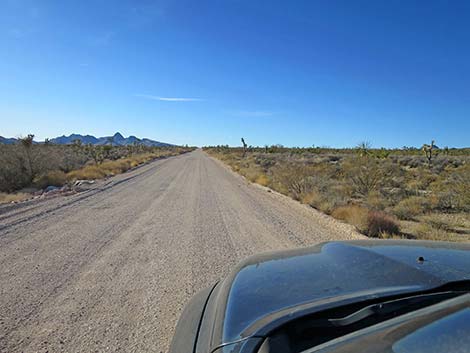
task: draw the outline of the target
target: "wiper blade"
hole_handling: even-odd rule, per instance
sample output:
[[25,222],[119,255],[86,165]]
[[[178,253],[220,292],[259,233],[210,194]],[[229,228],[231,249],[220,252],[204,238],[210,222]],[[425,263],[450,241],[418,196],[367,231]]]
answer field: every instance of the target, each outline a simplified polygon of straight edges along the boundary
[[358,310],[351,314],[341,318],[328,319],[329,323],[334,326],[347,326],[355,323],[372,316],[383,316],[391,314],[395,312],[400,312],[406,309],[407,312],[430,305],[467,293],[467,291],[446,291],[444,292],[430,293],[411,296],[374,304],[369,305]]

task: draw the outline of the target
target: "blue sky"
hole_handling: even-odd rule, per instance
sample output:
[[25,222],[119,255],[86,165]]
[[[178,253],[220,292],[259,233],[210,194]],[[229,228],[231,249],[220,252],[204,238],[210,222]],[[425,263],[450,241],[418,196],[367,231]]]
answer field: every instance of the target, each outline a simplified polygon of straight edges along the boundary
[[250,0],[178,1],[73,1],[1,0],[0,8],[0,136],[18,136],[33,132],[40,139],[73,133],[87,133],[102,136],[120,132],[167,142],[192,145],[223,144],[239,145],[242,136],[252,145],[281,144],[288,146],[355,146],[359,141],[369,140],[373,146],[398,147],[405,145],[420,145],[433,139],[441,146],[470,146],[470,1],[348,1],[254,1]]

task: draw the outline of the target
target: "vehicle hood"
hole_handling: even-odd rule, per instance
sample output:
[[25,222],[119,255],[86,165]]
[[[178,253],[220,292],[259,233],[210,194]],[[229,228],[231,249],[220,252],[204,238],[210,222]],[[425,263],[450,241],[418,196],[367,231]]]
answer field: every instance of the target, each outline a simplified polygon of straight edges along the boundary
[[366,240],[365,241],[329,242],[302,249],[263,254],[252,257],[244,261],[223,281],[216,288],[208,303],[208,319],[203,326],[212,321],[212,328],[202,327],[203,330],[212,330],[210,346],[215,347],[255,337],[262,337],[282,322],[306,313],[311,313],[341,305],[379,297],[426,290],[438,287],[450,282],[466,280],[470,280],[470,244],[462,244],[438,242]]

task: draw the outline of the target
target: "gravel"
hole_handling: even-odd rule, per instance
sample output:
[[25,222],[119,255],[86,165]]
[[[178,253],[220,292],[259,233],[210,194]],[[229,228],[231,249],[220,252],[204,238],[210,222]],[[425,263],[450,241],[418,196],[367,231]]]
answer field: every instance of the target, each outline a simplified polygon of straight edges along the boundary
[[250,183],[198,149],[191,153],[154,162],[132,171],[95,184],[84,192],[0,208],[0,352],[166,352],[177,320],[184,305],[193,294],[227,274],[236,263],[245,257],[258,252],[305,246],[323,241],[361,238],[352,228],[284,196]]

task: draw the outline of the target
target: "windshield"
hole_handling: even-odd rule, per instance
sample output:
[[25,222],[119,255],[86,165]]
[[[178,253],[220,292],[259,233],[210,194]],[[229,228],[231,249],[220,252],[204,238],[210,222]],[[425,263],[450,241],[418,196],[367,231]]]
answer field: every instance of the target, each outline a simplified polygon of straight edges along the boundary
[[468,334],[470,327],[469,295],[464,295],[420,310],[414,311],[402,316],[352,333],[305,351],[302,353],[339,352],[356,352],[361,349],[367,348],[370,352],[387,352],[400,353],[409,352],[413,353],[424,352],[441,352],[445,351],[460,352],[468,352],[469,342]]
[[434,322],[424,326],[411,333],[393,344],[392,349],[395,353],[414,352],[424,352],[436,353],[446,351],[459,352],[463,352],[467,351],[470,344],[470,338],[468,334],[470,331],[470,308],[466,308],[458,312],[448,315]]

